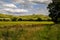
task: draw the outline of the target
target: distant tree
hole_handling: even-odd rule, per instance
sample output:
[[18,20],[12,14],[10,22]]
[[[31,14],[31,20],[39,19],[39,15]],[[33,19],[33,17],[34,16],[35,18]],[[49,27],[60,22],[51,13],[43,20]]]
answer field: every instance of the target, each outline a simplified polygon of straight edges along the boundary
[[3,21],[1,18],[0,21]]
[[26,19],[22,19],[22,21],[28,21]]
[[14,17],[10,19],[13,21],[17,21],[17,17]]
[[5,19],[4,17],[3,21],[12,21],[9,19]]
[[29,19],[28,21],[35,21],[33,19]]
[[60,18],[60,0],[52,0],[52,3],[49,4],[47,8],[49,9],[50,14],[48,15],[52,18],[52,22],[53,20],[56,24],[58,22],[58,18]]
[[18,18],[18,21],[22,21],[22,18]]
[[37,18],[36,21],[42,21],[42,19],[41,18]]

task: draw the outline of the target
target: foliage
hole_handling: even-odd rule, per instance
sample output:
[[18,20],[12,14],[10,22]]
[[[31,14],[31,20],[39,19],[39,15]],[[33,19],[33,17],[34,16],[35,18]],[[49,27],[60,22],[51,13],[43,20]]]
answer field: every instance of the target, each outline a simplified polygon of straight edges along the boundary
[[4,17],[3,21],[11,21],[11,19],[5,19]]
[[0,21],[3,21],[1,18]]
[[42,21],[42,19],[41,18],[37,18],[36,22],[37,21]]
[[22,21],[22,18],[18,18],[17,21]]
[[17,19],[18,18],[14,17],[10,19],[13,21],[17,21]]
[[56,24],[58,22],[58,18],[60,18],[60,0],[52,0],[52,3],[49,4],[48,7],[50,14],[48,15],[52,18],[52,22],[53,20]]

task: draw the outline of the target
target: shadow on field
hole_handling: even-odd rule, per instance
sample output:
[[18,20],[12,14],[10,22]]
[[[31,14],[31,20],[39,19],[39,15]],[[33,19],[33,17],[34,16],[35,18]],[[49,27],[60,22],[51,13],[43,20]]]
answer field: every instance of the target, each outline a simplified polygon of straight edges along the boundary
[[1,26],[0,29],[0,40],[60,40],[60,24],[50,25],[45,25],[35,24],[37,25],[33,24],[29,24],[31,25],[25,24],[26,25],[19,24],[21,25],[17,25],[7,26]]

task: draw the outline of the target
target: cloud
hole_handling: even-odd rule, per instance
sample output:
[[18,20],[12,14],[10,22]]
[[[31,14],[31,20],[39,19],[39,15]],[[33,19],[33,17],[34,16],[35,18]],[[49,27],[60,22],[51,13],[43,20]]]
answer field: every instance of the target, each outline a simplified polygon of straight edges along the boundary
[[13,9],[9,8],[5,8],[1,10],[12,12],[28,12],[28,10],[22,9]]
[[[11,14],[15,13],[18,14],[16,13],[20,14],[20,13],[25,15],[26,14],[41,13],[47,13],[47,9],[43,9],[47,7],[48,3],[52,2],[50,1],[52,0],[0,0],[0,13],[13,13]],[[39,4],[43,4],[41,5]],[[43,5],[44,4],[44,7]],[[35,5],[37,6],[34,6]],[[39,5],[41,6],[38,6]],[[41,9],[42,9],[42,10],[41,11]]]
[[28,0],[31,1],[42,2],[46,2],[46,1],[50,2],[52,0]]
[[12,0],[13,2],[18,3],[24,3],[26,1],[22,0]]
[[8,3],[0,0],[0,8],[17,8],[17,6],[16,5],[12,3]]
[[5,1],[9,2],[7,1],[12,2],[19,3],[23,3],[29,1],[30,2],[34,1],[39,2],[51,2],[51,0],[0,0],[1,1],[3,1],[7,2]]
[[16,5],[12,4],[2,4],[2,6],[7,7],[13,8],[17,8]]
[[34,3],[46,3],[46,4],[51,2],[51,0],[12,0],[13,2],[18,3],[24,3],[28,2],[32,3],[36,2]]

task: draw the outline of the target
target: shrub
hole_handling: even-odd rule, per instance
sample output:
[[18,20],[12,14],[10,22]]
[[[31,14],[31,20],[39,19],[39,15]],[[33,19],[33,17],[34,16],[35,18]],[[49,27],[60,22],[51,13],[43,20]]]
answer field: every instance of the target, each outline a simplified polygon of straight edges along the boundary
[[28,19],[22,19],[22,21],[28,21]]
[[14,17],[10,19],[13,21],[17,21],[17,19],[18,18]]
[[0,21],[3,21],[1,18]]
[[60,22],[60,18],[58,18],[58,24]]
[[47,21],[53,21],[51,19],[47,19]]
[[17,21],[22,21],[22,18],[18,18],[20,19],[17,19]]
[[36,21],[42,21],[42,19],[41,18],[37,18]]
[[35,21],[33,19],[29,19],[28,21]]
[[3,19],[3,21],[12,21],[9,19]]

